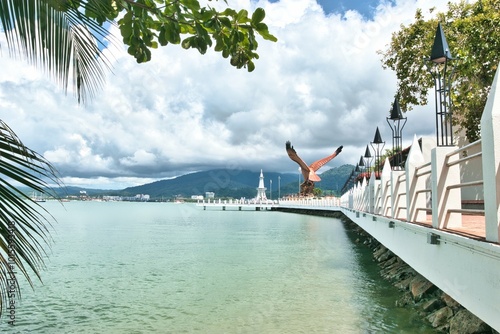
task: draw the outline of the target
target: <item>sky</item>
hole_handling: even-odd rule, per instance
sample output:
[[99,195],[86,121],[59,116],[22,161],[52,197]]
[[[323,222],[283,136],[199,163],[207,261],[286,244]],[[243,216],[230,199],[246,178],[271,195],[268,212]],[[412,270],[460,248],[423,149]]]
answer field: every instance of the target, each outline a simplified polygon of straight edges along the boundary
[[[13,129],[25,145],[43,155],[56,167],[63,182],[68,186],[108,189],[120,189],[203,170],[222,168],[271,172],[298,173],[298,166],[286,155],[285,142],[289,139],[302,159],[309,163],[333,153],[340,144],[344,146],[342,153],[319,172],[345,164],[356,164],[379,128],[386,149],[392,148],[392,133],[386,121],[396,93],[397,81],[393,71],[383,69],[378,50],[385,50],[393,33],[403,24],[412,24],[416,8],[445,10],[448,0],[345,1],[317,0],[227,0],[231,8],[264,8],[270,32],[279,39],[276,43],[260,40],[255,72],[235,69],[220,54],[210,51],[204,54],[170,45],[153,51],[152,60],[145,64],[137,64],[122,45],[106,51],[113,63],[113,71],[109,73],[103,90],[86,106],[79,105],[71,91],[66,95],[63,89],[38,70],[19,60],[10,59],[4,48],[0,48],[0,118]],[[410,145],[414,137],[433,136],[435,132],[433,97],[428,105],[416,108],[405,115],[408,121],[403,131],[404,146]],[[0,35],[0,45],[5,45],[5,37]]]

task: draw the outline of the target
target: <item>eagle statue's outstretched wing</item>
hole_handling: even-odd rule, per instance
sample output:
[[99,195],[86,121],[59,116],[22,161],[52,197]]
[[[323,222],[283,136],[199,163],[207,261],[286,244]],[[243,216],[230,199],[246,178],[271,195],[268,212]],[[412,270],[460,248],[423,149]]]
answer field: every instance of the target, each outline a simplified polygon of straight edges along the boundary
[[310,170],[309,166],[298,156],[290,141],[286,141],[286,149],[287,153],[291,160],[295,161],[300,167],[305,181],[309,178]]
[[298,155],[292,145],[290,141],[286,141],[286,149],[287,153],[291,160],[295,161],[300,167],[305,181],[310,180],[308,181],[318,182],[322,180],[316,173],[320,168],[338,155],[342,150],[343,146],[338,147],[336,151],[331,155],[315,162],[308,166]]
[[314,162],[309,167],[315,172],[321,168],[324,165],[334,158],[342,151],[343,147],[344,146],[341,146],[337,148],[337,149],[333,154],[329,156]]

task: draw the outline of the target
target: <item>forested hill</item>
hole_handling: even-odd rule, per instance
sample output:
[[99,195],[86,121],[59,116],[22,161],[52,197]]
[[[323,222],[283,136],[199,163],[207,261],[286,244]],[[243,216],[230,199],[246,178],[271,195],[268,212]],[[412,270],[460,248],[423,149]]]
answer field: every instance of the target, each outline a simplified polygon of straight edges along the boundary
[[[217,197],[225,197],[242,198],[240,197],[252,198],[256,196],[256,189],[259,184],[260,171],[221,169],[205,171],[183,175],[173,179],[163,180],[140,186],[127,188],[122,191],[122,195],[149,194],[152,198],[182,196],[180,197],[190,197],[193,195],[205,195],[206,192],[214,192]],[[278,181],[282,186],[297,179],[295,175],[270,172],[264,172],[264,182],[269,191],[271,179],[273,184],[273,192],[278,190]],[[280,181],[277,180],[280,175]]]
[[[254,198],[259,184],[260,171],[217,169],[192,173],[173,178],[133,187],[126,188],[121,190],[102,190],[68,187],[64,190],[58,191],[60,196],[64,197],[68,195],[80,196],[80,191],[85,190],[88,196],[102,196],[106,195],[121,196],[134,196],[138,194],[149,194],[152,200],[180,197],[189,198],[193,195],[203,195],[207,192],[214,192],[216,197],[247,198]],[[268,195],[272,187],[272,198],[277,198],[278,194],[282,196],[297,194],[299,187],[299,173],[280,173],[264,171],[264,182]],[[325,194],[338,194],[353,169],[353,165],[344,165],[339,167],[332,168],[320,174],[322,181],[316,183],[316,187],[321,189]],[[300,174],[300,182],[304,181]],[[280,184],[281,190],[277,191]]]
[[[173,197],[179,195],[183,197],[190,197],[193,195],[203,195],[207,192],[214,192],[217,197],[248,198],[252,198],[256,196],[256,189],[259,183],[260,171],[219,169],[214,170],[199,172],[184,175],[173,179],[163,180],[140,186],[127,188],[121,191],[122,195],[133,196],[137,194],[148,194],[153,198],[164,198]],[[298,191],[299,174],[267,172],[264,171],[264,181],[268,194],[272,186],[273,198],[278,198],[278,185],[281,184],[281,196],[289,194],[296,194]],[[335,193],[339,192],[352,171],[353,165],[343,165],[343,166],[332,168],[319,175],[323,180],[315,185],[322,190],[329,190]]]

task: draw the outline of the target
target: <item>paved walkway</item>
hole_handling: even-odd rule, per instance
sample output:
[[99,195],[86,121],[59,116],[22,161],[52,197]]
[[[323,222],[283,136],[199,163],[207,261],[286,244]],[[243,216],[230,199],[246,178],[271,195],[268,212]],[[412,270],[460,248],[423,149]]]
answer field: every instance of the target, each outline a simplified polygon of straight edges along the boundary
[[[485,240],[485,217],[482,215],[462,214],[462,215],[462,222],[461,227],[446,228],[444,230],[449,232],[454,233],[460,234],[474,239],[481,240]],[[426,222],[420,223],[423,225],[432,226],[432,215],[428,214]]]

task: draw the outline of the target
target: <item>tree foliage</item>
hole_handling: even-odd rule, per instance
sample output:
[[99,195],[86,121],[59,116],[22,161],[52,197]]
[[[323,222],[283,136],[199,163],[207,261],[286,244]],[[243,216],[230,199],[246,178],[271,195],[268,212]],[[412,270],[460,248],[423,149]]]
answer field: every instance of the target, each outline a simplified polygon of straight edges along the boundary
[[244,9],[238,11],[231,8],[218,10],[210,6],[201,6],[198,0],[0,0],[0,22],[6,34],[9,51],[25,57],[31,63],[42,66],[66,88],[70,70],[73,75],[73,83],[79,100],[93,96],[101,88],[109,62],[103,55],[109,25],[118,25],[123,42],[128,48],[128,53],[134,57],[139,64],[151,60],[151,49],[170,44],[179,45],[186,49],[196,49],[202,54],[206,53],[208,48],[214,46],[214,50],[221,53],[224,58],[229,58],[231,65],[237,68],[245,68],[250,72],[255,69],[254,60],[260,58],[256,52],[258,45],[256,33],[266,40],[277,41],[276,37],[269,33],[268,26],[264,23],[265,13],[264,9],[258,8],[251,14]]
[[[429,58],[438,22],[441,22],[452,56],[458,59],[452,60],[455,67],[455,73],[451,90],[453,122],[459,129],[464,130],[469,141],[476,141],[480,135],[480,120],[492,82],[500,60],[500,0],[482,0],[472,3],[465,1],[455,3],[449,2],[447,11],[443,13],[437,13],[433,19],[425,20],[421,9],[416,11],[415,22],[407,26],[402,25],[400,30],[392,35],[391,42],[386,50],[381,52],[383,66],[397,72],[399,100],[402,110],[408,111],[417,105],[426,105],[428,90],[434,86],[434,82],[425,65],[425,59]],[[436,9],[430,9],[432,14]]]

